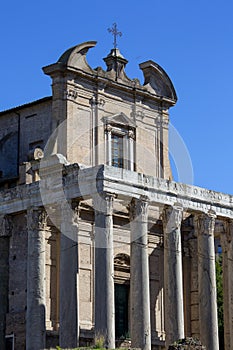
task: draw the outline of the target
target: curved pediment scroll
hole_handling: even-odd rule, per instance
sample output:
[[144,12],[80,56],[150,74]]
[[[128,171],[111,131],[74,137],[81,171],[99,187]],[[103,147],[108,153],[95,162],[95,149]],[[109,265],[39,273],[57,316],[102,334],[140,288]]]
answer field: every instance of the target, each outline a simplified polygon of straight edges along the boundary
[[61,63],[67,66],[84,70],[84,71],[93,72],[92,68],[89,66],[86,60],[86,55],[89,49],[95,47],[96,43],[96,41],[89,41],[80,44],[69,49],[62,54],[58,60],[57,63]]
[[163,68],[153,61],[149,60],[139,65],[140,69],[143,71],[144,77],[144,87],[146,87],[149,92],[154,93],[162,97],[166,97],[174,101],[175,102],[177,101],[177,97],[175,89],[169,77],[165,71],[164,72]]

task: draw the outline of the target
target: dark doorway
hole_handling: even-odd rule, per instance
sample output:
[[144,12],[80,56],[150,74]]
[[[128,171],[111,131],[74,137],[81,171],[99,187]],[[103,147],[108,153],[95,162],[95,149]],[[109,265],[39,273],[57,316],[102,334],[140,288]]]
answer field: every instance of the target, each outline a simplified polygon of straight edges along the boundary
[[129,292],[129,286],[124,284],[115,284],[115,327],[116,339],[122,339],[129,338],[129,326],[128,314]]

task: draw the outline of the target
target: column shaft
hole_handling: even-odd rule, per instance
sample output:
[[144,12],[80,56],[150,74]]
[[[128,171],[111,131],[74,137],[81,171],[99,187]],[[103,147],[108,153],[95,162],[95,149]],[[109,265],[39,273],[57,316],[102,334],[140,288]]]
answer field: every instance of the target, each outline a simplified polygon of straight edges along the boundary
[[113,222],[112,218],[113,204],[113,196],[105,193],[102,195],[98,195],[95,197],[93,202],[95,211],[95,333],[96,337],[103,336],[105,340],[105,346],[108,348],[115,348],[115,312],[114,289],[114,265],[113,242]]
[[222,249],[222,261],[223,281],[223,298],[224,318],[224,350],[229,350],[231,349],[230,344],[230,337],[229,320],[230,322],[229,315],[229,299],[228,278],[229,271],[228,260],[228,239],[226,231],[227,229],[227,222],[226,225],[226,230],[224,230],[224,233],[220,236],[220,240]]
[[131,232],[131,245],[130,262],[131,266],[130,271],[130,310],[131,312],[130,317],[131,325],[130,330],[132,347],[139,348],[146,350],[151,350],[151,338],[150,315],[150,306],[149,283],[149,261],[147,245],[148,245],[148,239],[147,235],[148,231],[148,202],[143,199],[138,200],[134,198],[131,203],[131,220],[130,224]]
[[190,309],[191,315],[191,336],[195,338],[200,338],[200,334],[199,313],[199,304],[198,283],[198,249],[197,238],[198,237],[194,236],[189,240],[190,254],[190,266],[191,264],[190,281],[191,285],[190,290],[190,294],[191,304],[190,302],[191,311]]
[[222,252],[223,258],[223,285],[224,307],[224,344],[225,350],[233,349],[233,221],[229,219],[229,221],[225,223],[225,228],[226,228],[224,233],[221,237]]
[[165,207],[163,215],[164,237],[164,273],[165,295],[165,320],[166,342],[166,348],[175,341],[184,337],[184,318],[183,297],[182,260],[181,237],[180,229],[182,218],[182,208],[178,203],[173,207]]
[[27,211],[28,241],[28,249],[27,272],[27,304],[26,327],[26,350],[41,350],[46,348],[45,343],[46,330],[45,329],[45,240],[46,218],[46,214],[44,210],[40,208],[32,208]]
[[78,313],[79,297],[78,272],[78,214],[75,206],[75,209],[67,201],[62,205],[61,212],[61,225],[60,248],[60,316],[59,345],[63,348],[76,348],[79,344],[79,311]]
[[1,214],[0,219],[0,274],[1,278],[0,287],[0,349],[5,350],[6,348],[5,338],[6,332],[6,317],[8,301],[9,277],[9,251],[10,229],[7,217]]
[[200,340],[208,349],[215,350],[219,349],[218,331],[217,310],[216,276],[215,267],[215,258],[214,235],[215,216],[213,212],[209,212],[208,214],[202,214],[195,217],[195,225],[198,232],[198,275],[199,297],[200,334]]

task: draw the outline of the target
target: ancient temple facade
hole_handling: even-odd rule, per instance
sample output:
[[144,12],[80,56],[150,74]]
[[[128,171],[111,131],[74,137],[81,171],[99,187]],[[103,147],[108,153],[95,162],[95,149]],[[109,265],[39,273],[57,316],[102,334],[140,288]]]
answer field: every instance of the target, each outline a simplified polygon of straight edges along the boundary
[[168,75],[157,63],[150,61],[139,64],[144,76],[144,83],[127,77],[125,70],[127,62],[118,49],[113,49],[105,59],[106,69],[89,67],[86,57],[88,50],[95,46],[97,42],[85,42],[66,51],[55,63],[43,68],[44,73],[51,77],[53,95],[0,113],[0,349],[31,350],[48,349],[57,345],[65,348],[102,342],[109,349],[120,345],[147,350],[162,350],[178,339],[190,336],[199,338],[208,350],[219,350],[216,292],[215,258],[218,244],[222,246],[223,264],[225,350],[233,349],[233,220],[233,196],[173,181],[169,159],[169,111],[177,101],[176,92]]

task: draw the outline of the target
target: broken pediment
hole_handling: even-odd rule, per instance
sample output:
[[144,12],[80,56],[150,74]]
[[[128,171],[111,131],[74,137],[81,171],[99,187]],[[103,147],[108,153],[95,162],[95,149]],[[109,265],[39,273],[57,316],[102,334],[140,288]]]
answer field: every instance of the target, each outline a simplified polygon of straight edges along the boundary
[[161,67],[156,63],[150,60],[139,65],[140,69],[143,71],[144,77],[144,85],[147,89],[149,91],[153,93],[154,92],[158,95],[164,97],[166,97],[175,101],[177,101],[177,96],[173,85],[170,79],[162,67]]
[[104,123],[107,124],[114,124],[119,125],[132,127],[136,127],[136,125],[134,121],[129,118],[122,112],[111,116],[105,117],[103,119]]
[[96,45],[96,41],[89,41],[80,44],[76,46],[72,47],[64,52],[60,57],[56,63],[48,66],[44,67],[43,68],[44,73],[49,75],[53,72],[57,70],[63,70],[68,67],[77,69],[82,70],[86,72],[92,73],[94,72],[87,62],[86,57],[88,50]]

